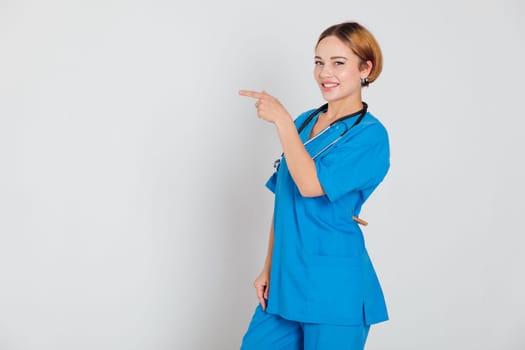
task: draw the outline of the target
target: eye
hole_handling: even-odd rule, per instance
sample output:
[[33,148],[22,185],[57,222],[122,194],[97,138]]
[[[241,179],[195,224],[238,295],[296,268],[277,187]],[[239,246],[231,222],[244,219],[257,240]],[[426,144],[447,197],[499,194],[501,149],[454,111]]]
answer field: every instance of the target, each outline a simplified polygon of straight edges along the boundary
[[333,63],[337,66],[343,65],[346,64],[342,61],[336,61]]
[[315,60],[314,63],[316,65],[323,65],[323,62],[319,60]]

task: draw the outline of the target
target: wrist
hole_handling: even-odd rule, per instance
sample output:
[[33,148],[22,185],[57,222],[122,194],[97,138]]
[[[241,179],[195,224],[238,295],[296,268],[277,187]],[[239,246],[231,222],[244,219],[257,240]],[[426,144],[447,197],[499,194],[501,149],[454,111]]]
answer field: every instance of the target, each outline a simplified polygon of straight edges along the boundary
[[295,126],[291,117],[288,113],[282,117],[278,119],[274,122],[275,127],[279,130],[284,130],[291,127],[295,128]]

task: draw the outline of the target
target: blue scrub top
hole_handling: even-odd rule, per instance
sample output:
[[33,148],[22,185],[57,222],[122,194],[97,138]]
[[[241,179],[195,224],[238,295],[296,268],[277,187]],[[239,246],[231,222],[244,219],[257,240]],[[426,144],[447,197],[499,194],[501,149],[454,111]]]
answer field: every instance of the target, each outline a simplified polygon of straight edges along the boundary
[[[338,122],[304,145],[314,159],[319,180],[326,195],[310,198],[302,197],[290,175],[284,156],[277,171],[271,176],[266,185],[275,194],[274,213],[274,241],[267,312],[300,322],[346,325],[374,324],[389,319],[381,287],[367,252],[362,232],[358,224],[351,217],[358,216],[364,202],[384,178],[389,168],[389,143],[386,129],[372,114],[367,113],[359,124],[352,128],[357,116]],[[307,142],[313,126],[317,119],[317,115],[300,134],[302,141]],[[295,122],[299,126],[313,110],[300,114]],[[342,137],[329,149],[321,151],[339,137]]]

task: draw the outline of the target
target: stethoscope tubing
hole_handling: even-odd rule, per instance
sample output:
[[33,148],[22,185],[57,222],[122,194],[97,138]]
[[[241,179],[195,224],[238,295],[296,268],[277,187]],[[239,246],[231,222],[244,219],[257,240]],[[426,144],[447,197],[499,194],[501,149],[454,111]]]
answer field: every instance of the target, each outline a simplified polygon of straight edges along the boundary
[[[337,123],[349,118],[359,115],[359,116],[349,129],[345,127],[345,129],[342,134],[330,143],[324,147],[314,155],[313,154],[312,159],[315,159],[324,152],[331,148],[333,146],[351,129],[360,123],[366,114],[367,113],[368,105],[364,102],[362,102],[363,108],[359,111],[340,118],[332,123],[318,134],[304,143],[304,147],[333,127]],[[325,104],[314,111],[308,116],[298,129],[298,134],[300,134],[316,115],[322,112],[327,110],[328,104]],[[274,163],[274,167],[277,171],[280,163],[280,159],[277,159]],[[284,153],[280,156],[283,157]]]

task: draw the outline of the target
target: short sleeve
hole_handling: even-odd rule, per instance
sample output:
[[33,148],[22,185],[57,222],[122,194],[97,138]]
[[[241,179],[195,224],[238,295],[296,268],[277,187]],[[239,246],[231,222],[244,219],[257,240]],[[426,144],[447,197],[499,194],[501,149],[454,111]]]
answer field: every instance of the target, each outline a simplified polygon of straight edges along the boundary
[[271,191],[274,193],[275,193],[276,186],[277,180],[277,171],[275,171],[271,177],[267,181],[265,186]]
[[334,201],[346,194],[353,191],[366,190],[374,189],[385,177],[390,165],[389,142],[386,130],[379,122],[366,126],[355,135],[339,142],[316,161],[317,176],[325,193],[330,201]]

